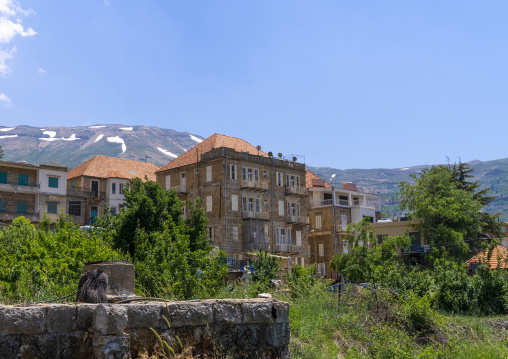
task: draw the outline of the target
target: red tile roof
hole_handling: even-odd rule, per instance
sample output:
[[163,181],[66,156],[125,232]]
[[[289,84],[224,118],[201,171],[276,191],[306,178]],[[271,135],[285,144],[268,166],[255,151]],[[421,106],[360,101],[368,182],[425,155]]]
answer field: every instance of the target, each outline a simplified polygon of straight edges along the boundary
[[70,179],[81,176],[95,177],[100,178],[118,178],[131,179],[137,177],[144,180],[146,175],[149,180],[155,181],[156,179],[155,172],[160,168],[154,164],[143,162],[97,155],[68,172],[67,178]]
[[306,170],[306,187],[309,188],[313,187],[313,180],[318,179],[324,181],[324,187],[331,187],[333,186],[326,181],[322,179],[318,176],[312,172],[308,170]]
[[[506,269],[508,268],[508,250],[498,244],[492,251],[492,254],[488,263],[489,269],[503,268]],[[488,250],[486,249],[479,253],[470,259],[466,263],[469,269],[471,269],[473,263],[481,263],[479,262],[485,263],[487,260]]]
[[202,154],[210,151],[213,149],[223,147],[229,148],[239,152],[247,151],[251,154],[257,155],[259,152],[259,156],[268,157],[268,155],[262,151],[258,151],[256,147],[241,139],[219,134],[214,134],[201,142],[167,164],[156,172],[161,172],[166,170],[185,166],[199,162]]

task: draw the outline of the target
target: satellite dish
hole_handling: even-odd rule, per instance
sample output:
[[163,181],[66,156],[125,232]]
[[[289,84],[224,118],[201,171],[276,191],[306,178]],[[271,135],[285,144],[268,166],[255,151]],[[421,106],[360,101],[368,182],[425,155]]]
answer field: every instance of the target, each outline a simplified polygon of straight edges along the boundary
[[256,147],[259,152],[261,150],[261,146],[259,145]]
[[292,162],[296,162],[297,158],[296,156],[293,156],[292,160],[294,161]]
[[271,157],[273,157],[273,153],[270,151],[269,153],[268,151],[268,156]]
[[278,155],[279,158],[282,158],[283,157],[282,153],[279,152]]

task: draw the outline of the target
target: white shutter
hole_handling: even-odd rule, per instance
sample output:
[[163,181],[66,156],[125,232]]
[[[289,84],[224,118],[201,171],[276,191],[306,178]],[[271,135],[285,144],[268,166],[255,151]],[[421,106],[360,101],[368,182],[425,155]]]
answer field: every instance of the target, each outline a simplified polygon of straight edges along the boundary
[[324,256],[324,244],[320,243],[319,246],[319,256],[322,257]]
[[207,212],[212,212],[212,196],[207,196],[206,199],[206,204]]
[[321,229],[321,215],[316,215],[315,220],[316,218],[316,229]]
[[279,216],[284,216],[284,202],[283,200],[279,200],[278,203],[278,208]]
[[207,166],[206,169],[206,182],[211,182],[212,180],[212,166]]
[[166,185],[165,189],[168,190],[172,189],[171,188],[171,175],[166,175],[165,182],[166,180]]
[[231,195],[232,205],[232,211],[238,211],[238,195],[234,194]]
[[302,245],[301,242],[301,231],[296,231],[296,244],[297,246],[301,246]]

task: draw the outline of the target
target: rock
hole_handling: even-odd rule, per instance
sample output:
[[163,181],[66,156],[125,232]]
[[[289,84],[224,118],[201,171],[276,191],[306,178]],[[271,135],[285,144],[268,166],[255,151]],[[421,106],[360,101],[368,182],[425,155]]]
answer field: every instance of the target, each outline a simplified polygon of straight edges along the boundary
[[259,295],[258,293],[258,298],[271,299],[272,297],[273,296],[269,293],[260,293]]
[[106,335],[122,335],[127,325],[128,320],[127,313],[127,309],[125,306],[109,305],[99,304],[96,308],[93,315],[93,327],[95,331],[101,334]]

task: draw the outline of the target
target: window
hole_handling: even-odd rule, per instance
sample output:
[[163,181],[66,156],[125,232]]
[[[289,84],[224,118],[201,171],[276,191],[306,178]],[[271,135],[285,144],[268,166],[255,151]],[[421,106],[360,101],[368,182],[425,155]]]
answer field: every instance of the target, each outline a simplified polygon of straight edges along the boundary
[[298,203],[291,203],[289,201],[287,205],[288,215],[295,216],[300,216],[300,204]]
[[318,245],[319,251],[319,256],[322,257],[324,256],[324,245],[325,244],[321,243]]
[[232,211],[238,211],[238,195],[234,194],[231,195],[232,205]]
[[213,242],[214,238],[214,227],[208,227],[208,239]]
[[18,177],[18,185],[24,186],[28,186],[28,175],[24,174],[19,174]]
[[6,211],[6,204],[5,200],[0,200],[0,213],[5,213]]
[[47,213],[50,214],[57,214],[57,203],[49,202],[47,204]]
[[254,199],[252,198],[248,198],[248,207],[247,207],[249,212],[252,212],[254,210],[254,206],[253,205]]
[[237,241],[238,239],[238,226],[232,226],[232,240]]
[[254,169],[254,181],[257,182],[259,181],[259,171],[258,169]]
[[253,180],[253,169],[251,168],[247,168],[247,181],[252,182]]
[[81,202],[79,201],[69,201],[69,215],[77,216],[81,216]]
[[268,177],[268,171],[267,170],[263,170],[263,177]]
[[235,180],[237,180],[237,165],[235,164],[231,164],[230,167],[230,179]]
[[276,172],[276,185],[280,187],[283,187],[283,173],[280,172]]
[[316,229],[321,229],[321,215],[316,215],[315,219],[316,221]]
[[59,181],[58,177],[49,177],[48,180],[48,187],[53,188],[58,188],[58,179]]
[[284,216],[284,202],[283,200],[279,200],[278,203],[278,208],[279,216]]
[[242,180],[245,181],[247,180],[247,168],[243,167],[242,168]]
[[71,181],[70,185],[71,183],[71,189],[75,189],[75,181]]
[[387,235],[377,235],[377,242],[380,246],[383,242],[387,237]]
[[300,176],[296,176],[296,187],[300,187]]
[[17,214],[27,214],[27,203],[25,202],[17,202]]
[[166,190],[170,190],[171,188],[171,175],[166,175],[165,180],[165,186],[166,184],[165,188]]
[[255,210],[256,212],[260,212],[260,201],[257,197],[255,200]]
[[116,214],[116,207],[112,207],[110,208],[111,214],[111,215],[115,216]]
[[207,166],[206,169],[206,182],[211,182],[212,180],[212,166]]
[[294,187],[296,183],[295,176],[293,175],[288,175],[290,174],[286,175],[286,185],[290,187]]
[[302,244],[301,235],[301,231],[296,231],[296,244],[297,246],[301,246]]
[[0,183],[5,184],[7,183],[7,172],[0,172]]
[[206,199],[206,204],[207,212],[212,212],[212,196],[207,196]]
[[284,228],[276,228],[276,244],[286,244],[286,236],[285,238],[286,233],[286,229]]
[[242,209],[245,213],[247,210],[247,199],[248,198],[244,197],[242,199]]
[[347,228],[348,223],[347,216],[346,214],[342,214],[341,217],[342,229],[344,232]]
[[286,231],[287,237],[287,244],[291,245],[292,243],[291,233],[291,229],[289,228],[288,227]]
[[112,183],[112,191],[111,189],[112,194],[116,194],[116,183]]
[[327,275],[326,274],[326,267],[325,263],[318,263],[318,273],[323,276]]
[[343,253],[348,253],[348,243],[349,242],[345,241],[343,243]]
[[125,184],[121,183],[119,185],[119,194],[123,194],[124,189],[124,185]]

